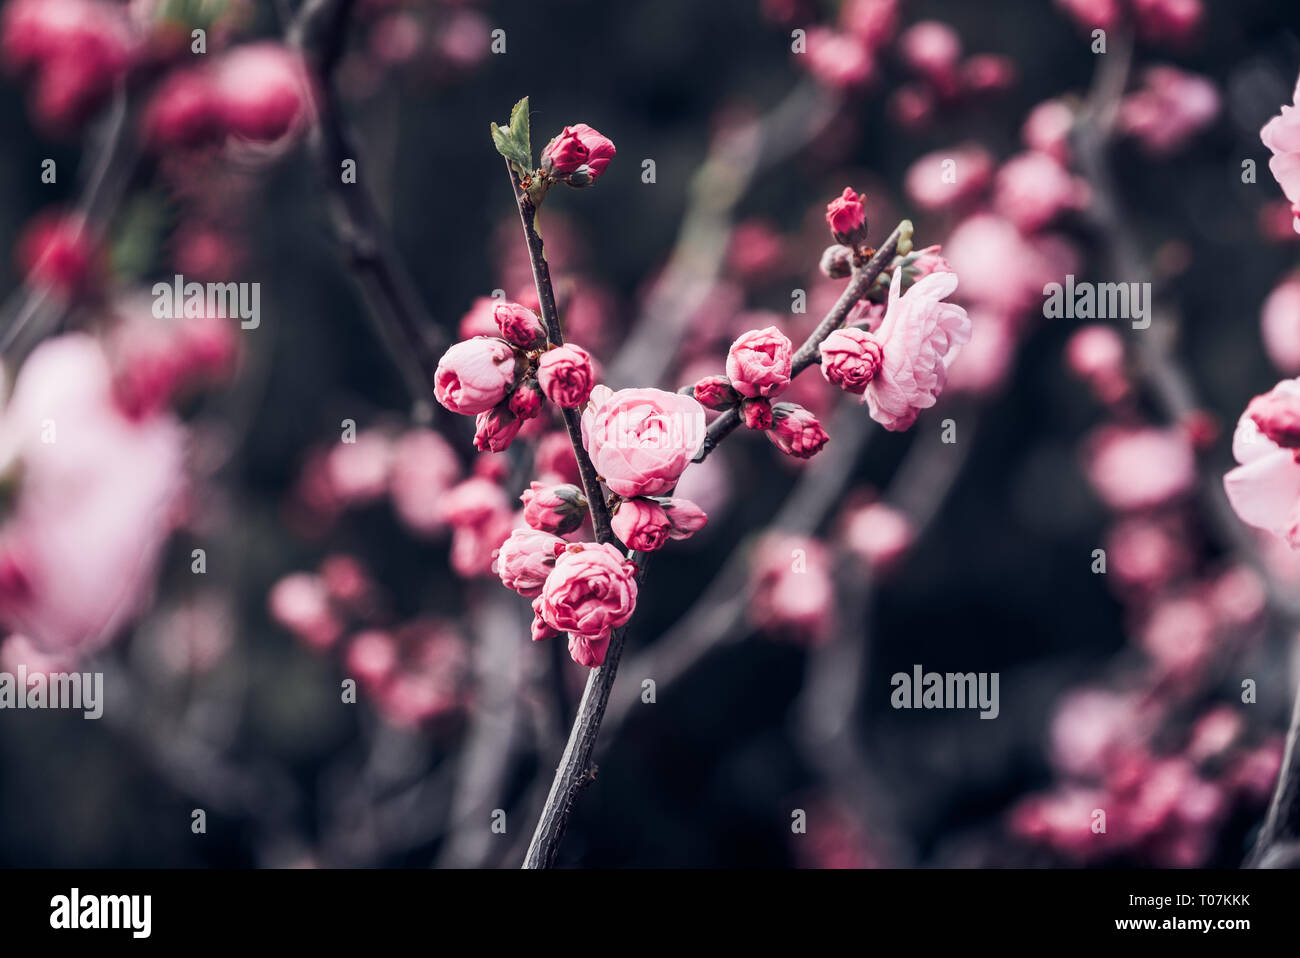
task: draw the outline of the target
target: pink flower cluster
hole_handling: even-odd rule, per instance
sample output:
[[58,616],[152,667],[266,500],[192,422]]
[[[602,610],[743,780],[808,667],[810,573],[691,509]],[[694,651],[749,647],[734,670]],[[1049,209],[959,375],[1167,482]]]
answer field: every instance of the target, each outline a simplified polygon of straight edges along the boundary
[[544,349],[547,339],[543,324],[533,311],[518,303],[502,302],[493,306],[493,317],[502,337],[478,336],[456,343],[443,355],[435,372],[435,395],[439,402],[454,413],[477,416],[475,446],[482,451],[502,452],[514,441],[524,423],[540,414],[543,396],[562,408],[577,408],[585,404],[594,386],[596,374],[590,354],[580,346],[566,344]]

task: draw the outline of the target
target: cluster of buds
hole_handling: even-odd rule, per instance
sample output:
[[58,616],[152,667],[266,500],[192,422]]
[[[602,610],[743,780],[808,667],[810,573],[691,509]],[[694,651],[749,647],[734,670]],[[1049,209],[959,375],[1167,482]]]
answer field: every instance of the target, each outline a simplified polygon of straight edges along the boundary
[[543,396],[562,408],[577,408],[586,403],[596,380],[592,359],[585,349],[569,343],[547,349],[547,336],[542,322],[533,311],[517,303],[502,302],[494,306],[493,317],[502,337],[476,336],[451,346],[440,360],[435,375],[435,397],[451,412],[478,417],[475,444],[480,451],[500,452],[508,448],[524,423],[540,414]]
[[782,452],[800,459],[809,459],[823,448],[829,438],[813,413],[794,403],[772,401],[789,386],[792,378],[793,344],[775,325],[744,333],[731,344],[726,361],[726,374],[702,378],[692,389],[695,399],[706,407],[717,410],[737,408],[747,428],[764,432]]

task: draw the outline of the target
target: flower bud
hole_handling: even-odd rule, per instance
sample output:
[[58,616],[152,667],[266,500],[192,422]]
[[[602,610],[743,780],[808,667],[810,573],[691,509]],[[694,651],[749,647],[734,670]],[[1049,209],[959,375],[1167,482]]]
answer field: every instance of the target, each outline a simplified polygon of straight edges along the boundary
[[536,417],[539,413],[542,401],[542,394],[536,379],[529,377],[522,382],[510,396],[508,406],[511,413],[521,421],[526,421]]
[[503,340],[487,337],[477,337],[454,344],[448,349],[441,359],[435,372],[435,395],[439,402],[452,412],[467,415],[475,415],[491,409],[504,399],[515,378],[515,354],[510,345]]
[[614,143],[586,124],[576,124],[571,127],[565,127],[562,133],[550,141],[541,153],[541,168],[549,175],[563,180],[572,186],[579,187],[590,185],[602,174],[616,153]]
[[841,195],[827,205],[826,220],[836,241],[841,244],[855,248],[866,242],[868,225],[862,196],[854,192],[852,188],[846,187]]
[[822,273],[829,278],[834,279],[846,278],[852,273],[852,251],[849,247],[839,244],[829,245],[824,251],[819,262],[819,267]]
[[659,550],[668,540],[672,530],[671,523],[665,510],[657,501],[645,498],[631,498],[619,503],[611,520],[611,527],[615,535],[631,549],[645,552]]
[[687,539],[706,525],[708,517],[704,510],[690,500],[679,498],[662,498],[657,500],[663,507],[671,525],[670,539]]
[[557,537],[546,532],[530,529],[514,529],[496,552],[496,572],[505,586],[523,596],[533,598],[540,595],[546,579],[555,563],[556,546],[564,544]]
[[478,414],[476,421],[476,431],[474,439],[475,448],[482,452],[498,453],[507,449],[521,428],[523,421],[514,416],[510,411],[507,403],[501,403],[492,409]]
[[580,488],[571,484],[547,485],[534,481],[520,497],[524,507],[524,520],[531,528],[557,535],[563,535],[573,531],[581,525],[587,513],[588,504]]
[[527,350],[541,347],[546,341],[546,329],[539,317],[531,310],[517,303],[498,303],[493,309],[493,319],[505,340],[522,349]]
[[879,370],[882,359],[882,352],[879,344],[872,334],[860,329],[851,327],[833,330],[820,345],[821,369],[825,380],[851,393],[861,395]]
[[702,378],[692,387],[692,393],[697,402],[706,407],[715,410],[722,410],[735,405],[741,398],[727,377],[722,375],[716,375]]
[[538,381],[547,398],[562,408],[578,408],[586,403],[595,384],[591,357],[583,347],[565,343],[543,354],[538,363]]
[[748,428],[763,431],[771,429],[773,425],[773,418],[772,407],[768,400],[764,398],[746,399],[741,406],[745,424]]
[[791,341],[773,325],[760,330],[752,330],[737,338],[729,349],[726,365],[726,372],[735,390],[745,397],[771,396],[780,392],[790,383],[793,347]]
[[771,408],[773,424],[767,434],[773,443],[785,453],[799,459],[809,459],[823,448],[830,438],[813,414],[806,409],[793,403],[779,402]]

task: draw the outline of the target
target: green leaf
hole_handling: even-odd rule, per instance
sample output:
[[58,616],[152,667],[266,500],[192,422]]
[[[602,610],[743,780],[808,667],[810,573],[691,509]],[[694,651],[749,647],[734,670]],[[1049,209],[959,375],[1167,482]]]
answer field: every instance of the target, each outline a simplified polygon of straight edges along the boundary
[[498,152],[509,161],[521,178],[532,171],[532,166],[528,106],[528,98],[524,97],[512,108],[509,126],[501,127],[494,122],[490,126],[494,144]]

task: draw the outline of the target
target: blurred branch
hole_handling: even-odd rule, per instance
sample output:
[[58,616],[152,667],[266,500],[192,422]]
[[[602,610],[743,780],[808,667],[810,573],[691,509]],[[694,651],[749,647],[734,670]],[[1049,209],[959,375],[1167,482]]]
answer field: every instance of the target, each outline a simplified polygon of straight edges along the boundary
[[610,363],[607,379],[616,388],[631,384],[660,384],[686,329],[715,286],[724,264],[734,210],[754,182],[765,172],[787,161],[824,131],[837,112],[839,101],[809,80],[795,88],[778,106],[746,124],[742,129],[720,138],[690,182],[687,209],[666,267],[653,286],[646,303],[615,358]]
[[[595,744],[608,703],[625,641],[626,626],[613,632],[604,664],[590,672],[568,742],[524,862],[524,868],[546,868],[552,866],[579,791],[594,778],[595,770],[592,760]],[[845,321],[850,311],[893,259],[901,239],[912,230],[909,222],[903,220],[864,266],[856,266],[840,298],[796,353],[791,374],[792,378],[810,365],[821,342]],[[549,274],[538,237],[535,243],[529,235],[529,248],[543,312],[548,308],[542,280],[549,291]],[[716,419],[707,431],[703,447],[696,461],[703,461],[736,426],[717,428],[729,416],[738,421],[735,407]],[[528,215],[531,206],[511,171],[511,175],[527,235],[533,233]],[[634,552],[630,555],[640,568],[638,579],[644,578],[646,555]],[[580,467],[586,457],[580,434],[573,438]],[[550,295],[550,309],[554,311],[554,294]],[[588,492],[589,504],[596,505]]]
[[[1121,210],[1121,198],[1108,166],[1108,153],[1114,138],[1114,123],[1132,62],[1133,37],[1125,30],[1112,37],[1112,53],[1101,57],[1074,141],[1080,170],[1089,182],[1093,196],[1091,212],[1100,239],[1105,269],[1114,278],[1151,283],[1152,271],[1142,245]],[[1149,329],[1129,331],[1138,362],[1138,373],[1164,416],[1171,422],[1180,425],[1199,410],[1191,378],[1171,353],[1178,320],[1169,307],[1154,308]],[[1290,637],[1300,616],[1300,605],[1277,581],[1261,555],[1254,535],[1237,519],[1217,478],[1201,483],[1201,495],[1214,526],[1238,562],[1255,570],[1260,576],[1281,631]],[[1300,695],[1297,691],[1280,775],[1264,825],[1247,863],[1256,865],[1275,857],[1275,846],[1294,844],[1300,836]]]
[[289,44],[302,52],[313,74],[316,122],[309,137],[309,147],[317,162],[335,234],[346,263],[361,290],[372,323],[418,405],[414,418],[423,421],[433,414],[432,376],[446,338],[426,311],[371,194],[360,182],[345,183],[341,175],[344,161],[353,160],[359,175],[367,166],[344,117],[333,75],[346,45],[347,28],[355,0],[306,0],[286,31]]

